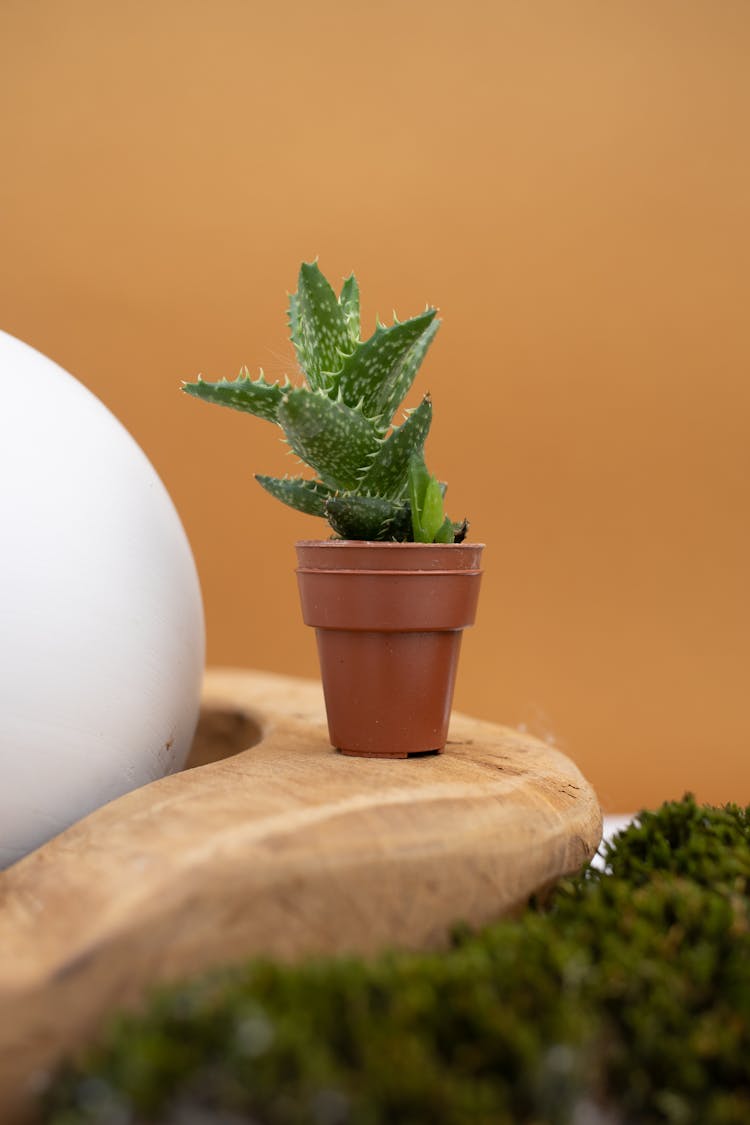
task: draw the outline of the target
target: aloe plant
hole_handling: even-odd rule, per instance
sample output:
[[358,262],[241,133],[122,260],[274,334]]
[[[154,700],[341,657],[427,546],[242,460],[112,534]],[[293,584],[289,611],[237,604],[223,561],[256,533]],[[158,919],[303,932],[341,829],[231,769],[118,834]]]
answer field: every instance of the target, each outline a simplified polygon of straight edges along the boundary
[[423,449],[432,421],[432,403],[429,394],[396,425],[393,420],[440,325],[433,307],[416,316],[384,327],[380,322],[368,340],[361,340],[359,286],[353,274],[345,280],[339,297],[314,262],[301,264],[297,291],[289,297],[289,327],[304,385],[266,381],[263,371],[253,380],[245,368],[235,380],[185,382],[182,390],[203,400],[253,414],[280,427],[292,452],[315,472],[315,477],[273,477],[256,474],[256,479],[273,496],[296,510],[326,518],[336,535],[346,539],[439,542],[462,541],[468,524],[455,524],[443,513],[444,486],[427,471]]

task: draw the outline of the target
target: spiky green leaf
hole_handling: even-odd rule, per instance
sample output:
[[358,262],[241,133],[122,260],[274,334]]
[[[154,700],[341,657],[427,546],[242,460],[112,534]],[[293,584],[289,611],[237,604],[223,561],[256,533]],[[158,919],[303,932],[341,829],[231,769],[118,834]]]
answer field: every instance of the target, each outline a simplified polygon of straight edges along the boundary
[[305,331],[300,310],[300,305],[297,293],[289,294],[288,317],[288,323],[290,330],[290,338],[295,350],[299,367],[311,385],[316,385],[317,360],[312,349],[312,344]]
[[361,331],[360,320],[360,297],[359,288],[355,275],[351,274],[344,282],[339,300],[345,319],[349,338],[351,345],[351,350],[359,344]]
[[245,374],[240,374],[236,380],[205,381],[199,376],[196,382],[183,382],[182,389],[185,393],[209,402],[252,414],[273,422],[278,422],[278,409],[289,384],[267,383],[262,373],[255,381]]
[[279,408],[278,416],[290,446],[300,459],[312,467],[324,483],[335,489],[347,490],[356,488],[364,466],[368,464],[379,443],[378,433],[373,423],[360,412],[339,401],[332,400],[322,393],[302,388],[293,388],[288,392]]
[[353,350],[345,313],[329,283],[315,263],[303,263],[300,269],[297,292],[290,297],[289,309],[291,336],[300,364],[312,389],[323,388],[329,384],[328,376],[339,371],[342,365],[342,357]]
[[387,500],[380,497],[369,497],[354,494],[331,497],[325,504],[325,514],[332,528],[341,538],[357,540],[396,540],[403,541],[410,538],[411,520],[408,505]]
[[425,396],[421,404],[410,413],[404,424],[393,430],[374,456],[370,467],[361,480],[358,491],[368,495],[396,499],[404,495],[408,486],[409,463],[413,454],[421,453],[430,428],[432,417],[432,405],[429,396]]
[[[432,330],[432,336],[436,330],[434,323],[436,309],[430,309],[415,318],[386,327],[379,325],[374,334],[345,359],[339,374],[332,380],[331,385],[348,405],[355,407],[361,402],[366,414],[382,416],[384,428],[388,426],[394,413],[410,386],[428,344],[419,351],[418,346],[423,337]],[[394,403],[395,394],[404,387],[402,396]]]
[[319,481],[306,479],[301,477],[293,478],[277,478],[256,474],[255,478],[261,486],[273,496],[294,509],[316,516],[325,517],[325,502],[331,495],[331,490]]
[[[393,369],[381,387],[377,398],[373,405],[373,413],[388,419],[392,418],[401,403],[408,393],[426,353],[438,330],[441,322],[433,319],[411,346],[403,358]],[[432,316],[436,314],[433,309]]]

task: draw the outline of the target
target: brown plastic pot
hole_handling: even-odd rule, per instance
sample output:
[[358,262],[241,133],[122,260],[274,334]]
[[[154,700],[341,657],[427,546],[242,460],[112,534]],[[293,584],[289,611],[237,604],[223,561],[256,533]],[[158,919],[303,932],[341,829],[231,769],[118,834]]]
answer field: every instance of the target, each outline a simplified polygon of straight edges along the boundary
[[481,577],[480,565],[483,545],[469,544],[442,545],[331,540],[297,542],[297,572],[304,622],[315,627],[331,743],[345,754],[372,757],[398,758],[444,750],[463,628],[474,624]]

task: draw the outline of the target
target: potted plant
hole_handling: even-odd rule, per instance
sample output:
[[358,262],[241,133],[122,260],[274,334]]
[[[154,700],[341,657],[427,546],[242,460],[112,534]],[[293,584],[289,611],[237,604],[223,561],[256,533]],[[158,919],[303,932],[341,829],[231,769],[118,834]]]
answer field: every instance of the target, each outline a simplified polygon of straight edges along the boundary
[[203,400],[248,412],[280,426],[292,451],[315,472],[315,477],[255,477],[272,496],[298,510],[328,519],[334,538],[297,542],[297,573],[304,621],[316,629],[331,743],[345,754],[400,758],[444,749],[462,631],[474,621],[480,582],[482,545],[465,543],[467,522],[453,523],[443,510],[445,487],[425,468],[424,447],[431,423],[432,405],[429,395],[397,425],[393,420],[439,327],[435,308],[387,327],[379,323],[370,338],[361,340],[358,283],[351,274],[338,297],[316,264],[302,263],[297,291],[288,298],[291,338],[304,379],[302,386],[250,378],[245,368],[236,380],[198,381],[183,384],[184,391]]

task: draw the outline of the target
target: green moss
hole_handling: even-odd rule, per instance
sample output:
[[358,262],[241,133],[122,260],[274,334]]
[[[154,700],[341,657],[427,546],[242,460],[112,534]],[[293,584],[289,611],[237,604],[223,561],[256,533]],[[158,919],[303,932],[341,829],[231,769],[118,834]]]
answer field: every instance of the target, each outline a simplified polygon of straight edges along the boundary
[[391,954],[369,961],[351,959],[310,962],[291,968],[258,961],[158,994],[144,1017],[120,1019],[100,1046],[62,1074],[46,1102],[46,1120],[57,1125],[250,1122],[260,1125],[520,1125],[564,1125],[667,1122],[730,1125],[750,1122],[750,817],[747,809],[701,807],[689,797],[642,816],[606,850],[607,867],[561,883],[548,910],[530,909],[519,921],[458,933],[449,952],[425,955]]

